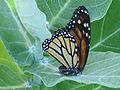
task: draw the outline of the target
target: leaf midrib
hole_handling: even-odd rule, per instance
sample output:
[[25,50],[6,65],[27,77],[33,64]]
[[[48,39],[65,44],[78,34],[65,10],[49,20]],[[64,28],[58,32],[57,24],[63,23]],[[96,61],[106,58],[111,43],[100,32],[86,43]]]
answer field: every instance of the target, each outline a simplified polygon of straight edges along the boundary
[[59,18],[59,15],[63,12],[70,2],[72,0],[68,0],[64,5],[63,8],[61,8],[59,12],[53,17],[52,18],[50,22],[51,25],[53,25],[53,23],[57,20],[55,19]]
[[114,32],[112,33],[102,40],[94,45],[95,46],[93,46],[89,49],[92,50],[97,47],[104,42],[110,38],[114,35],[118,33],[120,30],[120,28],[119,28]]

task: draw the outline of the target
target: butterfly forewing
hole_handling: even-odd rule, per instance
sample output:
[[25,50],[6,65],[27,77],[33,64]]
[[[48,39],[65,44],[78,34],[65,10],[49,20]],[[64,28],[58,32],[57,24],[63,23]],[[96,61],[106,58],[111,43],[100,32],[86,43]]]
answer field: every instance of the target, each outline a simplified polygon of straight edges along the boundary
[[65,26],[65,30],[69,32],[70,32],[71,35],[74,36],[76,42],[78,46],[78,52],[79,62],[79,66],[78,66],[80,69],[82,71],[86,63],[86,62],[88,55],[90,43],[90,19],[88,11],[84,6],[81,6],[75,10],[71,19],[69,23]]

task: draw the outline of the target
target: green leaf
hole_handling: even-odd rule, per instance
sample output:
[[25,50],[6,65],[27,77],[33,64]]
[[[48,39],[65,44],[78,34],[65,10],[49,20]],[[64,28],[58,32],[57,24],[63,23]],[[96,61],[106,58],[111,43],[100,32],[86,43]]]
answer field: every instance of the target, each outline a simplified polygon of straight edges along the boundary
[[38,9],[36,4],[35,0],[14,0],[15,6],[20,19],[22,23],[26,29],[27,30],[32,34],[30,35],[33,35],[39,38],[42,43],[46,38],[47,38],[51,36],[51,35],[46,26],[46,18],[45,14]]
[[[80,74],[79,74],[76,76],[71,76],[73,77],[61,75],[58,70],[59,65],[60,66],[56,60],[50,60],[50,58],[47,59],[50,63],[47,65],[36,64],[34,65],[25,72],[29,72],[37,76],[38,76],[38,78],[42,79],[42,80],[45,85],[45,86],[50,87],[54,86],[62,81],[67,80],[71,80],[75,81],[79,83],[91,84],[92,85],[96,84],[101,87],[106,86],[110,88],[120,88],[120,69],[119,71],[120,63],[119,61],[120,57],[120,53],[119,55],[120,49],[119,51],[120,44],[117,44],[120,42],[119,35],[120,22],[118,18],[119,18],[120,15],[119,14],[120,13],[119,8],[119,1],[115,0],[117,1],[113,1],[111,6],[104,18],[98,21],[93,22],[92,25],[92,36],[91,34],[92,40],[91,39],[92,44],[90,54],[85,68],[83,71],[82,75]],[[106,45],[106,47],[100,46],[104,43],[104,44],[109,44],[112,46],[108,46]],[[98,9],[99,13],[103,13],[103,11],[99,10]],[[50,4],[52,8],[52,6],[50,2],[49,0],[48,6]],[[109,52],[110,51],[115,51],[118,53],[113,52]],[[89,13],[94,15],[95,11],[94,13]],[[59,23],[57,19],[56,23]],[[106,6],[104,7],[107,7],[107,4],[105,4]],[[100,52],[95,52],[96,50]],[[115,13],[116,11],[118,14]],[[102,5],[104,4],[99,4]],[[106,1],[108,0],[104,0]],[[103,6],[102,8],[104,8]],[[65,14],[64,16],[66,16]],[[68,18],[67,20],[69,20]],[[60,25],[62,25],[61,23]],[[103,52],[104,50],[105,52]],[[107,52],[105,51],[109,51]],[[97,8],[97,5],[96,6]],[[89,7],[88,8],[89,10]],[[92,9],[91,10],[92,12]]]
[[91,17],[91,21],[99,20],[100,19],[104,17],[112,1],[113,0],[98,0],[100,1],[92,0],[84,0],[86,1],[82,0],[36,0],[39,7],[46,15],[48,20],[51,27],[50,28],[54,31],[56,31],[54,30],[62,27],[65,26],[65,25],[70,19],[74,10],[79,6],[82,5],[86,6],[89,12]]
[[34,46],[33,45],[34,39],[29,35],[28,37],[28,34],[24,28],[23,28],[21,23],[20,22],[20,21],[12,10],[9,2],[7,1],[9,0],[0,0],[0,21],[1,19],[0,26],[0,36],[3,41],[5,44],[5,45],[9,51],[9,52],[15,59],[18,64],[23,65],[28,65],[32,63],[33,57],[31,57],[31,53],[29,51],[30,47]]
[[44,84],[49,87],[51,87],[62,81],[67,80],[72,80],[80,83],[93,84],[95,83],[98,84],[109,87],[118,88],[120,88],[120,75],[119,77],[120,73],[120,68],[119,70],[120,65],[119,58],[120,58],[120,54],[111,52],[94,52],[90,53],[87,64],[82,74],[78,74],[77,76],[73,76],[71,77],[65,76],[60,74],[57,68],[59,67],[58,62],[53,62],[47,65],[43,65],[37,64],[33,65],[28,71],[25,72],[29,72],[35,75],[39,76],[39,78],[43,80]]
[[12,89],[17,90],[40,90],[40,85],[36,84],[32,84],[32,86],[30,80],[28,80],[28,76],[30,76],[26,74],[25,76],[25,73],[23,71],[14,60],[9,54],[6,49],[6,48],[3,43],[4,42],[0,40],[0,90],[5,90],[3,89],[8,90],[14,90]]
[[[39,56],[39,58],[40,60],[43,56],[43,52],[41,42],[42,44],[43,40],[51,35],[49,31],[47,30],[46,25],[46,18],[44,14],[39,10],[38,9],[34,0],[28,1],[30,0],[25,0],[21,1],[17,0],[12,1],[6,0],[7,1],[1,0],[0,3],[0,21],[1,19],[0,26],[0,36],[1,38],[4,42],[7,48],[8,49],[10,54],[15,58],[16,62],[20,65],[24,65],[24,66],[32,64],[34,60],[33,55],[34,54],[38,54],[34,56]],[[36,45],[36,42],[39,42],[39,44],[37,43]],[[15,7],[14,5],[15,3]],[[32,8],[31,6],[32,4]]]
[[8,90],[13,89],[21,88],[25,88],[27,87],[25,82],[27,82],[27,78],[26,80],[24,73],[20,68],[14,61],[13,59],[8,53],[2,41],[0,39],[0,88],[1,90],[6,89]]
[[119,17],[120,19],[119,15],[120,17],[120,9],[119,11],[120,1],[118,0],[114,0],[112,4],[105,17],[102,19],[98,21],[92,23],[92,33],[91,38],[92,36],[91,40],[92,38],[91,43],[92,45],[90,49],[91,50],[96,51],[94,50],[99,51],[112,51],[120,53],[120,22]]
[[111,88],[100,85],[94,84],[82,84],[72,81],[71,81],[65,80],[67,81],[62,81],[64,82],[59,83],[56,85],[52,87],[47,87],[44,85],[42,85],[41,89],[44,90],[61,90],[61,88],[65,90],[119,90],[119,88]]
[[36,4],[35,0],[14,0],[15,6],[19,17],[22,24],[30,34],[34,37],[35,37],[36,41],[35,44],[35,51],[34,49],[36,61],[39,61],[43,56],[42,42],[47,38],[48,38],[52,35],[51,34],[48,30],[46,26],[46,17],[44,13],[39,10]]

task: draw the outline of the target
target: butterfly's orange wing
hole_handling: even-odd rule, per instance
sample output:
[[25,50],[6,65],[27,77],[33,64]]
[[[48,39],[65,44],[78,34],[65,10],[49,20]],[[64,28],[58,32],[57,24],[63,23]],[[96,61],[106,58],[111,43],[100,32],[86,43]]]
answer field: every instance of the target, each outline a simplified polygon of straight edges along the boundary
[[81,7],[77,8],[73,14],[73,15],[69,23],[66,25],[65,30],[66,30],[71,33],[72,37],[73,35],[75,39],[78,46],[78,52],[79,62],[79,66],[78,66],[81,71],[83,70],[86,63],[89,51],[90,43],[90,33],[91,29],[90,24],[90,18],[88,12],[88,10],[83,6],[79,6]]

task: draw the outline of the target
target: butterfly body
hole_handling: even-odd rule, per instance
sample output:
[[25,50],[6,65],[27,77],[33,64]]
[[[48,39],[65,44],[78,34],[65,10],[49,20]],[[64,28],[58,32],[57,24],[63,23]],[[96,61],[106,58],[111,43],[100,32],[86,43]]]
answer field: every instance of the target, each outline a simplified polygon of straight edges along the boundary
[[69,23],[63,28],[59,29],[53,33],[52,37],[50,39],[46,39],[43,43],[42,45],[43,49],[49,53],[52,56],[59,62],[63,65],[59,67],[60,74],[61,73],[65,75],[69,75],[73,76],[76,75],[83,70],[87,60],[90,44],[90,20],[89,15],[87,10],[84,6],[80,6],[75,10],[71,19]]

